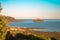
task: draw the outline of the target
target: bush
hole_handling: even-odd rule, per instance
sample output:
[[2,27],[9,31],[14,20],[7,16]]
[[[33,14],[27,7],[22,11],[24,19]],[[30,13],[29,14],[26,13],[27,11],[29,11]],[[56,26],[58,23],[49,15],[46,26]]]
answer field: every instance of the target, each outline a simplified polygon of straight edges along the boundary
[[11,35],[9,31],[8,31],[6,36],[5,39],[6,40],[14,40],[15,39],[12,35],[12,33]]
[[14,38],[10,33],[9,31],[6,36],[6,39],[4,40],[45,40],[45,39],[32,35],[26,35],[21,33],[17,33]]
[[58,40],[56,38],[52,37],[51,36],[51,40]]
[[18,33],[18,35],[17,33],[15,37],[16,39],[17,40],[43,40],[45,39],[32,35],[23,35],[25,34]]
[[0,16],[0,40],[5,40],[5,38],[7,31],[6,27],[8,22],[1,14]]

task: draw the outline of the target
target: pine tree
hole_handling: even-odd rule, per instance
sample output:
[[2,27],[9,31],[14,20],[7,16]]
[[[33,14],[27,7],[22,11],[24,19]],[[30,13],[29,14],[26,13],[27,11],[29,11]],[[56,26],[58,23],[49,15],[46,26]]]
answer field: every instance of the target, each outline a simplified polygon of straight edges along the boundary
[[5,40],[5,38],[7,31],[7,25],[8,21],[1,15],[0,16],[0,40]]

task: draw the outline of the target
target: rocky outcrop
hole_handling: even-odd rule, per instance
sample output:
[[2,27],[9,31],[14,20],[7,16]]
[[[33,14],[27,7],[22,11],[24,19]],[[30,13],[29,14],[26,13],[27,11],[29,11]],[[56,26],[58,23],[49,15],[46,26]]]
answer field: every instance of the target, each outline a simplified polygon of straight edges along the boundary
[[10,31],[10,33],[14,36],[19,33],[21,33],[25,35],[30,35],[31,34],[35,36],[44,38],[44,39],[48,40],[53,38],[57,40],[60,40],[60,32],[48,32],[36,31],[29,30],[25,28],[17,27],[8,27],[8,31]]
[[43,22],[43,20],[39,18],[38,18],[32,21],[36,22]]

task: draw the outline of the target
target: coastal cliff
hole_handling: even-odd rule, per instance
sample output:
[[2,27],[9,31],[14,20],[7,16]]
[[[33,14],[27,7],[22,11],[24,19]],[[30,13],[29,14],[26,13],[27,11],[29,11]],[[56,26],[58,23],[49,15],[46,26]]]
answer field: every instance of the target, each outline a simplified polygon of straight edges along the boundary
[[10,22],[23,22],[27,20],[18,20],[13,17],[7,16],[2,16]]
[[15,18],[8,16],[2,16],[10,22],[16,22],[17,20]]

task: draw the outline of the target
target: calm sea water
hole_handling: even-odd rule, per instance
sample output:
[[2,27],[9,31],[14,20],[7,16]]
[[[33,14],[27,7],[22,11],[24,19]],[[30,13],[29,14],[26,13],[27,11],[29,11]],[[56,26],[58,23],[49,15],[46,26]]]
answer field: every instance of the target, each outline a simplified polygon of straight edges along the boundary
[[[24,19],[27,21],[23,22],[12,22],[8,25],[11,26],[21,26],[22,27],[33,28],[31,27],[36,28],[46,28],[46,30],[40,30],[42,31],[55,32],[60,32],[60,19],[44,19],[44,21],[42,22],[34,22],[33,19]],[[39,31],[39,30],[38,29],[38,31]]]

